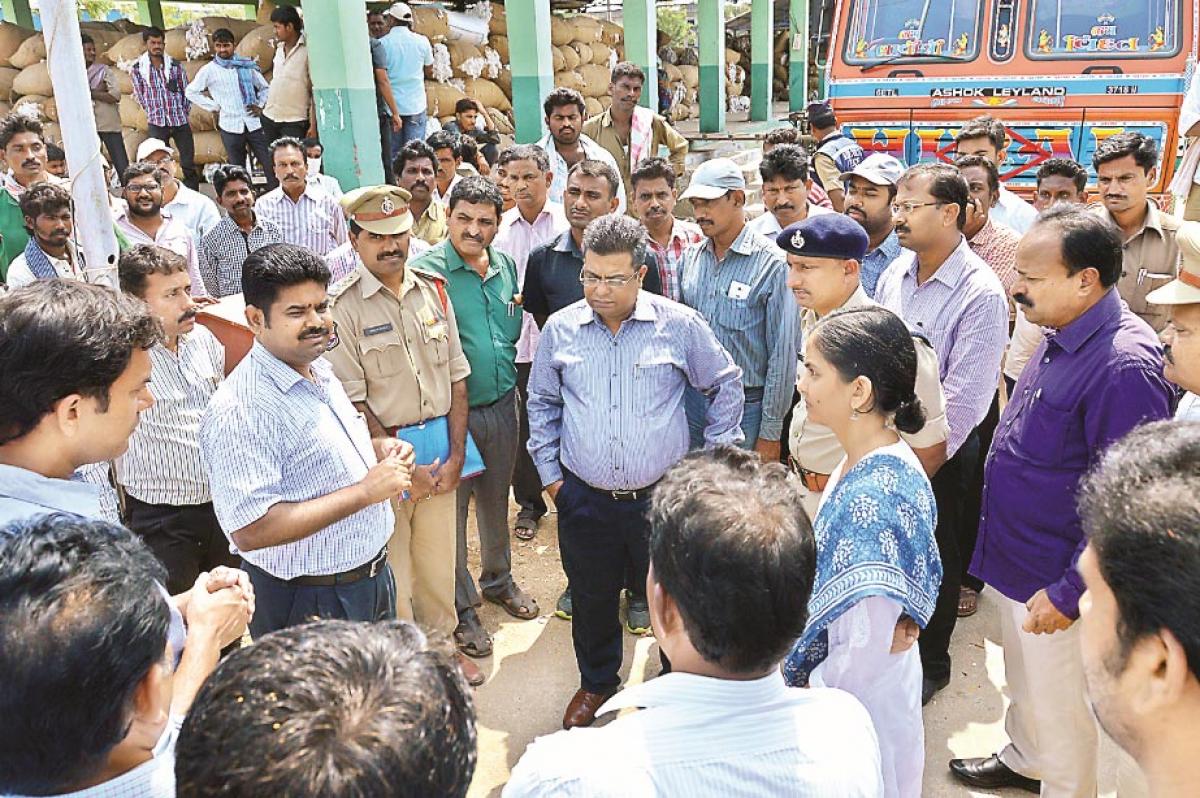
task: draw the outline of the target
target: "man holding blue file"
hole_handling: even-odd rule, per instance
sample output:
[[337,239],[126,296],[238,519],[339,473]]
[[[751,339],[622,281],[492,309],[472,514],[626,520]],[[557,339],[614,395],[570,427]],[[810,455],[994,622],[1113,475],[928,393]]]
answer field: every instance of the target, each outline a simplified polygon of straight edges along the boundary
[[[340,201],[349,222],[351,244],[363,263],[330,290],[341,345],[327,355],[347,394],[366,420],[373,437],[401,437],[413,443],[416,460],[410,490],[396,501],[394,529],[387,556],[396,578],[397,617],[415,621],[428,631],[449,637],[455,630],[456,490],[465,461],[468,411],[466,379],[471,370],[461,346],[456,319],[442,278],[435,273],[407,266],[412,218],[409,208],[410,193],[396,186],[369,186],[347,193]],[[463,659],[464,673],[473,684],[483,680],[482,671]]]

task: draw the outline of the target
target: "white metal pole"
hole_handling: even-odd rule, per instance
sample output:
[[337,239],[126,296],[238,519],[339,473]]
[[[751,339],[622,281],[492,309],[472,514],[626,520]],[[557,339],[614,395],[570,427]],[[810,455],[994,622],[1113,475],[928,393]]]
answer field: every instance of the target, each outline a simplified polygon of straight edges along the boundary
[[80,242],[89,281],[119,290],[117,271],[118,247],[93,111],[82,46],[76,0],[40,0],[40,8],[49,72],[60,117],[59,121],[70,175],[74,209],[75,238]]

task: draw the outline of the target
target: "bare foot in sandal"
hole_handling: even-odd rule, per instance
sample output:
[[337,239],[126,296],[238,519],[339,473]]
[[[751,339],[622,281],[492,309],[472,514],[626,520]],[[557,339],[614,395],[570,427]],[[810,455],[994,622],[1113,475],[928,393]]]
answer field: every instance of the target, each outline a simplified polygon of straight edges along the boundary
[[976,613],[978,608],[978,592],[971,587],[961,586],[960,590],[957,615],[961,618],[970,617]]
[[462,653],[475,658],[488,657],[492,652],[493,645],[491,637],[483,626],[475,610],[472,608],[460,614],[459,623],[454,632],[454,638],[456,646]]
[[531,620],[538,617],[539,608],[535,600],[512,581],[506,588],[496,592],[482,594],[485,600],[500,606],[513,617],[523,620]]

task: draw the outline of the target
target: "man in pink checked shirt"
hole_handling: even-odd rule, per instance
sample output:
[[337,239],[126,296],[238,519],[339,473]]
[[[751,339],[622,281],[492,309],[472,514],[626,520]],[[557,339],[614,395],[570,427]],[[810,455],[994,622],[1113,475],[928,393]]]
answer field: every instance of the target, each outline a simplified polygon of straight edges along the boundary
[[631,207],[648,231],[648,245],[658,263],[663,295],[675,301],[680,301],[680,270],[684,249],[703,240],[704,234],[695,223],[674,218],[673,211],[678,198],[675,172],[668,160],[658,157],[641,159],[631,174]]
[[[500,154],[496,163],[501,182],[517,204],[502,215],[494,247],[515,259],[519,283],[523,284],[528,256],[531,250],[556,238],[568,229],[568,224],[562,204],[548,200],[548,191],[553,178],[547,153],[537,145],[521,145],[507,149]],[[519,446],[512,480],[513,494],[520,508],[514,526],[514,533],[519,539],[528,540],[535,536],[539,520],[548,510],[542,494],[542,484],[525,446],[529,435],[528,417],[525,411],[529,373],[538,338],[538,329],[531,314],[525,314],[521,336],[517,344],[516,364],[521,405]]]

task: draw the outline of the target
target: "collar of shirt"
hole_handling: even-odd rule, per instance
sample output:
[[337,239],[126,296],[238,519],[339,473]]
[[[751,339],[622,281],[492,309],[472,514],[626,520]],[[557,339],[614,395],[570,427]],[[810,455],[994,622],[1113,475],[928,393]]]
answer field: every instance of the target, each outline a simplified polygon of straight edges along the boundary
[[[1161,240],[1165,235],[1162,226],[1160,212],[1156,204],[1151,200],[1147,199],[1147,212],[1142,225],[1136,232],[1123,242],[1124,247],[1141,236],[1149,229],[1155,231]],[[1117,224],[1115,219],[1109,210],[1102,204],[1098,204],[1096,207],[1102,216],[1115,225]]]
[[576,245],[570,229],[560,235],[553,247],[555,251],[572,254],[579,260],[583,260],[583,254],[580,248]]
[[49,477],[15,466],[0,464],[0,494],[29,505],[42,508],[47,512],[63,512],[88,518],[101,519],[100,495],[101,491],[99,486],[88,483]]
[[[754,232],[747,222],[727,250],[726,257],[731,252],[746,256],[754,254],[755,250]],[[716,260],[715,243],[711,237],[706,237],[703,245],[706,251]]]
[[672,226],[670,235],[666,246],[661,245],[651,237],[647,236],[647,243],[660,249],[670,248],[677,240],[685,247],[694,241],[694,237],[704,238],[696,224],[672,217]]
[[1096,332],[1108,322],[1121,314],[1122,302],[1116,287],[1111,287],[1099,301],[1056,333],[1048,337],[1048,342],[1070,353],[1077,352]]
[[[455,248],[450,240],[446,239],[438,245],[445,248],[446,267],[448,272],[458,269],[478,273],[472,265],[467,264]],[[486,250],[488,258],[488,269],[483,278],[484,282],[499,271],[496,265],[499,253],[490,244]]]
[[789,690],[780,671],[773,670],[767,676],[750,680],[721,679],[680,672],[669,673],[644,683],[629,687],[619,692],[603,704],[597,712],[597,716],[627,708],[648,709],[677,706],[691,710],[720,709],[734,709],[767,704],[787,699]]
[[519,208],[515,206],[502,214],[500,228],[520,226],[534,230],[540,226],[556,222],[560,217],[565,220],[565,214],[562,204],[553,202],[547,199],[542,209],[535,218],[533,222],[529,222],[521,212]]
[[996,230],[996,226],[989,213],[984,224],[980,229],[972,238],[968,240],[968,244],[977,247],[987,247],[995,236]]
[[[960,240],[957,246],[946,258],[929,279],[938,281],[951,288],[955,288],[963,277],[966,266],[966,254],[970,253],[969,245],[964,236],[960,235]],[[919,257],[914,253],[911,266],[907,269],[907,275],[912,277],[915,282],[918,278],[919,264]]]
[[[644,291],[640,291],[633,312],[625,321],[634,321],[655,322],[659,317],[651,299],[647,299],[649,295]],[[575,320],[578,327],[582,327],[589,323],[595,323],[599,325],[604,325],[603,321],[593,310],[584,298],[578,308]]]
[[899,242],[898,237],[894,228],[885,239],[875,249],[871,250],[867,253],[868,257],[877,253],[882,253],[890,261],[898,257],[903,249]]
[[[866,306],[871,306],[876,304],[867,294],[861,282],[846,301],[836,309],[837,311]],[[804,308],[801,313],[801,320],[802,328],[806,337],[821,318],[814,309]]]
[[[368,299],[380,291],[386,288],[364,263],[358,267],[360,274],[361,294],[364,299]],[[401,297],[417,286],[416,279],[411,268],[405,267],[400,293]]]
[[[585,153],[585,158],[592,159],[607,160],[608,152],[590,137],[580,132],[578,141]],[[566,163],[558,150],[551,134],[547,133],[538,144],[551,158]],[[600,153],[604,153],[603,157]]]
[[[250,354],[260,365],[265,373],[281,392],[286,394],[292,387],[305,379],[299,372],[276,357],[256,340],[252,346]],[[323,358],[319,358],[309,366],[314,378],[323,390],[328,381],[330,366]]]
[[419,221],[423,221],[438,222],[444,219],[446,214],[446,209],[444,205],[436,200],[436,198],[432,198],[429,204],[421,215]]

